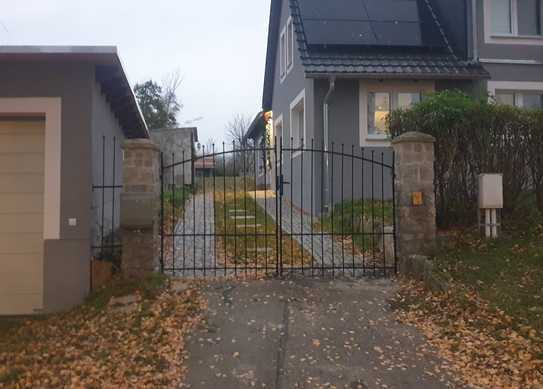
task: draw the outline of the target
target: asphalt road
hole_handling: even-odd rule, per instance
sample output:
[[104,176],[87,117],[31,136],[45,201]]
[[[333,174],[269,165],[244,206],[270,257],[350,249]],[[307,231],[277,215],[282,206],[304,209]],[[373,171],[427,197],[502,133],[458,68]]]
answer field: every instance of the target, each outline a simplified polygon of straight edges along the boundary
[[246,282],[215,281],[208,284],[204,291],[209,301],[209,309],[206,321],[188,338],[187,387],[217,389],[262,388],[446,388],[455,386],[438,358],[415,329],[398,323],[395,319],[389,303],[395,289],[393,281],[364,279],[353,281],[345,280],[323,281],[309,279],[273,280]]

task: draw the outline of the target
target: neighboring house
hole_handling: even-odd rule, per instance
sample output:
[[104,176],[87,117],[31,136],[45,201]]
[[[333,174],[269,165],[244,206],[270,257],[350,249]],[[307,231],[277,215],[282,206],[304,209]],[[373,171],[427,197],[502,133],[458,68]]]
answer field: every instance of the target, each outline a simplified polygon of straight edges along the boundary
[[201,158],[201,157],[194,162],[195,177],[212,177],[214,173],[215,169],[215,159],[212,157],[207,157]]
[[[191,159],[195,152],[195,143],[198,142],[198,132],[196,127],[189,127],[185,128],[150,129],[151,139],[158,145],[162,153],[163,162],[165,166]],[[191,164],[180,164],[174,168],[167,170],[170,174],[165,178],[164,182],[168,184],[172,183],[173,179],[170,175],[175,174],[175,185],[192,185],[192,177]]]
[[[256,184],[259,189],[266,189],[271,187],[275,180],[270,164],[271,163],[272,153],[268,150],[271,146],[272,139],[267,140],[267,128],[270,117],[268,112],[259,112],[250,125],[244,140],[251,140],[251,145],[257,150],[256,163],[256,169],[254,174],[256,174]],[[247,144],[250,142],[244,142]]]
[[[437,0],[364,0],[337,2],[326,0],[272,0],[263,99],[263,111],[273,111],[274,128],[273,135],[281,139],[284,147],[292,149],[311,146],[311,141],[315,148],[338,151],[343,147],[349,153],[361,154],[391,163],[386,116],[395,108],[408,107],[417,102],[427,93],[452,87],[460,87],[470,91],[479,87],[489,75],[480,64],[470,57],[467,46],[467,22],[465,1]],[[335,161],[336,171],[322,174],[323,166],[332,166],[331,157],[305,156],[305,166],[301,166],[303,152],[291,151],[283,156],[282,171],[288,181],[294,184],[293,193],[300,193],[302,188],[312,188],[304,191],[304,197],[296,195],[292,200],[295,205],[308,209],[313,195],[313,210],[323,210],[334,199],[340,199],[340,192],[348,193],[344,198],[370,196],[371,182],[362,185],[358,166],[353,169],[349,166],[339,175],[340,160]],[[366,182],[371,178],[371,163],[364,166]],[[308,173],[308,162],[311,157],[314,164],[313,175]],[[380,186],[381,172],[375,178],[374,187]],[[341,185],[342,177],[355,177]],[[389,183],[392,178],[388,173],[384,178]],[[388,188],[385,196],[392,196]]]
[[[115,47],[20,47],[0,46],[0,315],[15,315],[57,311],[81,303],[89,293],[91,249],[97,239],[97,226],[105,213],[105,234],[119,228],[119,191],[109,190],[105,200],[93,189],[93,185],[101,183],[103,178],[106,185],[112,185],[114,172],[116,184],[122,184],[122,145],[125,138],[149,138],[147,128],[122,66]],[[114,146],[117,159],[112,158]]]
[[492,77],[487,84],[487,91],[494,96],[497,102],[528,108],[543,108],[543,0],[472,0],[468,9],[472,23],[471,28],[474,32],[470,44],[472,48],[472,55],[481,62]]

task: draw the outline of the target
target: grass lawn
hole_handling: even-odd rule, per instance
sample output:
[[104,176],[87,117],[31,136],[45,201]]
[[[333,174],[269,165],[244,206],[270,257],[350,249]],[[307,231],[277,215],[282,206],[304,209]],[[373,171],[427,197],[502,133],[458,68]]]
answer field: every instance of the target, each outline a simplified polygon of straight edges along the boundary
[[[217,253],[218,257],[225,261],[229,268],[257,267],[261,270],[273,271],[277,264],[277,248],[276,223],[256,201],[254,197],[255,186],[254,179],[249,178],[217,177],[215,181],[215,219],[216,233],[221,246]],[[283,237],[282,246],[283,265],[287,267],[296,267],[307,266],[311,263],[311,256],[302,249],[299,243],[287,237]],[[209,187],[213,191],[213,178],[208,178],[206,182],[206,193]],[[221,233],[232,236],[220,237]]]
[[524,233],[516,232],[514,236],[505,236],[495,241],[483,240],[479,234],[471,232],[453,233],[450,248],[439,253],[435,258],[439,268],[446,276],[477,292],[480,296],[512,317],[518,326],[529,325],[543,335],[543,226]]
[[532,229],[517,230],[494,241],[483,239],[474,231],[461,231],[449,232],[447,245],[438,252],[434,258],[435,268],[450,282],[446,292],[431,292],[421,282],[403,281],[394,303],[400,321],[416,326],[426,337],[431,345],[437,349],[440,355],[466,384],[479,388],[540,388],[543,383],[543,227]]
[[[141,281],[116,280],[109,286],[93,293],[83,305],[65,313],[36,317],[10,319],[0,317],[0,387],[35,387],[44,388],[67,387],[124,387],[128,383],[135,387],[178,387],[183,376],[183,336],[199,320],[201,312],[205,305],[195,287],[191,285],[178,291],[171,287],[169,279],[160,275],[152,275]],[[112,304],[112,298],[132,295],[135,300],[126,304]]]
[[[316,228],[336,234],[339,240],[343,236],[352,238],[356,248],[363,252],[382,251],[382,246],[377,238],[378,235],[383,233],[383,221],[385,226],[393,226],[393,209],[391,201],[354,200],[336,204],[332,211],[321,217],[317,224]],[[372,236],[372,231],[376,234]]]

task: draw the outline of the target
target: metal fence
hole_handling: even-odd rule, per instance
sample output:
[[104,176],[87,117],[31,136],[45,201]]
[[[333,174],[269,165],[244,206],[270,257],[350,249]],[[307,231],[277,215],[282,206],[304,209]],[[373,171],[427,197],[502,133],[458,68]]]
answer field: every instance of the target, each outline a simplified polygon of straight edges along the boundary
[[[314,276],[386,276],[396,272],[396,242],[394,176],[394,154],[387,150],[368,150],[358,147],[332,144],[329,149],[312,141],[305,143],[302,139],[295,148],[291,139],[285,147],[279,139],[276,147],[240,147],[234,143],[228,146],[223,143],[220,148],[203,149],[201,154],[173,156],[170,163],[161,165],[161,249],[160,262],[162,271],[171,275],[191,277],[224,276],[259,276],[294,274]],[[212,162],[215,168],[209,177],[199,177],[194,174],[194,164],[203,158]],[[181,182],[166,179],[175,176],[178,170],[182,171]],[[189,180],[185,172],[191,172]]]
[[122,181],[117,175],[123,172],[121,168],[122,160],[119,155],[118,149],[119,145],[117,138],[113,137],[110,144],[103,135],[99,147],[101,154],[101,162],[99,167],[94,176],[95,183],[92,188],[93,196],[93,201],[94,221],[92,243],[91,247],[93,259],[111,262],[115,271],[119,271],[122,251],[122,246],[119,234],[119,227],[120,193],[123,187]]

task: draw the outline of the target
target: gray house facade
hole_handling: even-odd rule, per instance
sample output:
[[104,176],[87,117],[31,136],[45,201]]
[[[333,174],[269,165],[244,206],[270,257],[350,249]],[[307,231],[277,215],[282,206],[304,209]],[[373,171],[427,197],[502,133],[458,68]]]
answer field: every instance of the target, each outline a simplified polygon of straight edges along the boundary
[[[115,47],[0,47],[0,315],[14,315],[58,311],[79,304],[89,294],[91,247],[96,243],[102,213],[108,215],[105,219],[105,234],[118,228],[119,216],[113,206],[120,193],[110,192],[103,203],[93,187],[103,181],[109,186],[115,176],[116,183],[122,184],[122,145],[125,138],[149,138],[147,128],[131,89]],[[110,158],[115,151],[117,159]]]
[[[263,111],[273,111],[273,134],[288,151],[284,153],[281,170],[291,186],[285,192],[295,206],[313,213],[323,212],[338,201],[371,197],[374,189],[385,190],[384,197],[391,198],[392,176],[390,169],[383,173],[381,162],[391,166],[392,157],[385,119],[390,110],[400,107],[407,107],[419,101],[425,93],[452,87],[462,87],[469,91],[481,87],[490,74],[468,53],[468,19],[462,16],[454,1],[416,1],[368,0],[340,3],[321,0],[272,0],[270,18],[263,102]],[[458,18],[446,24],[441,19],[450,12]],[[353,162],[335,153],[344,153],[358,156]],[[328,153],[295,151],[299,148],[324,150]]]
[[472,33],[469,40],[471,55],[481,63],[491,76],[482,88],[500,103],[529,108],[543,108],[543,2],[535,0],[473,0],[469,2],[468,12]]

